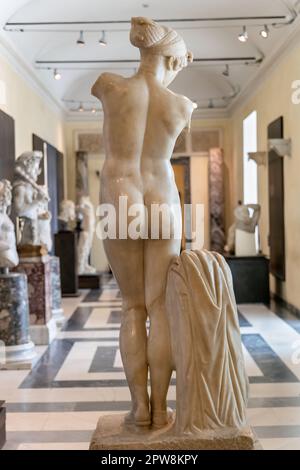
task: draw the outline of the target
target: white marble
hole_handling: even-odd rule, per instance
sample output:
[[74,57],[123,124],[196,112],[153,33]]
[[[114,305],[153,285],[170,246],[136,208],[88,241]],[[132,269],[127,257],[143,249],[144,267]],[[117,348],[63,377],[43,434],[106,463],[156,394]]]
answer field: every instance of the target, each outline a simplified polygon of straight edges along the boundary
[[12,187],[9,181],[3,179],[0,183],[0,268],[12,268],[18,265],[19,259],[16,248],[16,241],[14,224],[9,217],[7,213],[11,205],[12,201],[12,192],[11,194]]
[[293,357],[295,350],[293,346],[297,345],[300,340],[300,335],[294,329],[263,305],[244,304],[239,306],[240,311],[248,321],[252,324],[254,328],[258,330],[263,338],[300,381],[300,365],[294,362]]
[[[176,229],[181,225],[181,213],[173,208],[181,206],[170,161],[177,138],[184,128],[189,128],[194,107],[192,101],[169,90],[169,86],[176,77],[192,60],[192,55],[187,49],[185,42],[177,32],[150,19],[138,17],[131,20],[130,43],[140,50],[141,62],[137,73],[128,78],[112,73],[103,73],[92,87],[92,94],[102,102],[105,120],[104,137],[106,144],[106,158],[101,175],[101,204],[112,204],[118,213],[120,206],[120,196],[127,197],[129,206],[136,203],[145,205],[149,211],[152,204],[167,204],[173,214],[170,239],[162,239],[161,233],[158,239],[135,240],[130,235],[125,239],[117,235],[117,239],[104,239],[104,247],[110,264],[120,287],[123,299],[123,326],[120,333],[120,341],[124,366],[132,395],[133,408],[132,417],[136,424],[154,423],[159,426],[167,423],[166,397],[172,370],[172,360],[164,297],[168,267],[172,258],[180,252],[180,239],[175,238]],[[151,372],[151,405],[147,388],[148,367]],[[151,324],[148,338],[145,324],[147,316],[155,319]],[[127,220],[122,228],[127,234],[131,222]],[[146,217],[142,217],[142,230],[146,228]]]
[[42,152],[35,151],[23,153],[16,161],[15,170],[15,176],[13,184],[13,202],[15,213],[22,220],[21,231],[21,235],[18,246],[43,246],[48,252],[52,249],[51,228],[51,214],[48,209],[49,197],[46,188],[37,184],[38,177],[41,171],[40,166],[43,156]]
[[75,227],[76,214],[75,207],[75,203],[71,200],[63,200],[60,205],[60,212],[58,218],[60,225],[60,229],[67,230],[73,230]]
[[93,204],[88,196],[82,196],[79,203],[77,210],[82,220],[81,228],[82,230],[80,233],[78,247],[78,275],[88,274],[92,274],[96,272],[96,269],[90,265],[89,260],[90,255],[94,236],[95,228],[95,216]]

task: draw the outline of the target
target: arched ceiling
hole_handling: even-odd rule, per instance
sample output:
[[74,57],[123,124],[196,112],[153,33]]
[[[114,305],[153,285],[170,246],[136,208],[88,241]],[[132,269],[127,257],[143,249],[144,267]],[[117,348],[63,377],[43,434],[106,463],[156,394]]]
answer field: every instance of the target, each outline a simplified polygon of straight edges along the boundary
[[[291,0],[184,0],[83,0],[1,0],[0,23],[2,37],[11,44],[51,95],[69,111],[78,108],[81,101],[86,109],[100,105],[90,96],[90,87],[102,71],[112,71],[128,76],[132,75],[138,64],[139,51],[130,45],[128,36],[131,16],[148,16],[157,20],[165,20],[166,24],[178,30],[184,38],[189,49],[193,51],[196,60],[190,67],[181,72],[171,87],[175,91],[186,95],[198,103],[200,109],[212,108],[226,110],[238,95],[259,72],[261,66],[280,46],[286,38],[290,30],[298,21],[296,14],[300,1]],[[238,37],[244,24],[247,28],[249,39],[246,43],[239,42]],[[265,23],[269,26],[270,32],[268,39],[263,39],[259,34]],[[79,47],[76,43],[80,30],[84,30],[85,47]],[[106,33],[107,47],[100,46],[99,40],[104,29]],[[62,77],[59,81],[54,79],[54,68],[57,68]],[[224,75],[227,63],[229,67],[229,76]],[[95,25],[91,22],[102,22]],[[288,26],[288,22],[294,23]]]

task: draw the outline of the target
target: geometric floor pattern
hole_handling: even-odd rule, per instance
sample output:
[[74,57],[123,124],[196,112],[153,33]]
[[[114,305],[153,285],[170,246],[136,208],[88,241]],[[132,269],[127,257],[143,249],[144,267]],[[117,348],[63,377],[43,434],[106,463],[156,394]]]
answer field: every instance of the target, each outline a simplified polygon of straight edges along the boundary
[[[100,416],[129,410],[130,398],[119,351],[118,340],[121,316],[121,300],[119,291],[113,278],[105,278],[102,291],[85,291],[79,299],[63,299],[67,320],[63,328],[49,346],[38,348],[38,358],[32,371],[0,371],[0,398],[6,401],[7,413],[7,443],[4,449],[35,450],[64,449],[88,449],[90,438]],[[239,305],[239,318],[247,372],[250,383],[250,396],[248,408],[248,420],[255,430],[263,449],[300,449],[300,320],[281,307],[273,303],[268,307],[259,304]],[[173,374],[168,397],[170,406],[175,408],[175,390],[176,378]]]

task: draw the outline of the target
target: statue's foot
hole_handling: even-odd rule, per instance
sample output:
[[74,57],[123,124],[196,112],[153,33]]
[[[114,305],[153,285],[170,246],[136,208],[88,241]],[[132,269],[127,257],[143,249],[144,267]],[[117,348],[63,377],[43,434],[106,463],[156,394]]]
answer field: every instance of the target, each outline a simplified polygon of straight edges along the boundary
[[156,411],[152,413],[152,428],[156,429],[160,429],[166,426],[173,421],[174,415],[174,411],[170,408],[165,409],[167,410],[160,411]]
[[149,427],[151,424],[150,414],[148,408],[144,406],[143,410],[142,408],[137,410],[138,411],[133,411],[133,410],[126,415],[124,420],[126,425],[134,425],[138,427]]

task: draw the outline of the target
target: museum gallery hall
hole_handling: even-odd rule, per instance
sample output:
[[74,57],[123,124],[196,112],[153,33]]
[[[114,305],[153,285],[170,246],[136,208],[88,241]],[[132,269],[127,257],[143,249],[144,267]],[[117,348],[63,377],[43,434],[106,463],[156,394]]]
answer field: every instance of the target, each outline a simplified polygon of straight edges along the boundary
[[0,449],[4,451],[33,450],[95,450],[111,459],[122,451],[197,452],[205,450],[300,450],[300,234],[299,183],[300,159],[300,0],[185,0],[101,0],[2,0],[0,11]]

